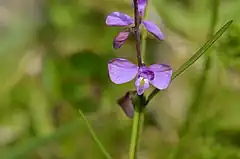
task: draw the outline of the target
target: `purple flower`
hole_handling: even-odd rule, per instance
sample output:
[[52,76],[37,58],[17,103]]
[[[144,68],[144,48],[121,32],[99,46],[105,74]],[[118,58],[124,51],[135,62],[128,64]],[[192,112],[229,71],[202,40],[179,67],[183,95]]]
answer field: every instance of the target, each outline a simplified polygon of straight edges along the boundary
[[[128,15],[124,13],[118,12],[113,12],[107,16],[106,20],[106,24],[109,26],[121,26],[132,28],[130,27],[134,25],[134,20]],[[159,27],[154,23],[150,21],[144,20],[143,19],[142,23],[147,30],[149,32],[153,34],[156,38],[160,40],[164,40],[164,36],[161,31]],[[128,38],[129,35],[131,31],[131,29],[126,29],[128,30],[121,31],[115,38],[113,44],[113,46],[116,50],[116,48],[120,48]],[[142,0],[138,0],[140,1]]]
[[[138,5],[138,11],[142,17],[144,15],[146,6],[147,6],[147,0],[139,0],[137,1]],[[132,6],[134,9],[134,0],[132,0]]]
[[112,60],[108,63],[108,69],[110,78],[112,82],[116,84],[120,84],[128,82],[132,80],[136,77],[136,81],[135,84],[138,96],[144,93],[145,89],[149,88],[150,84],[161,90],[166,89],[171,81],[172,71],[171,67],[169,65],[161,64],[155,64],[148,66],[148,67],[144,65],[140,67],[137,66],[126,59],[121,58],[117,58]]

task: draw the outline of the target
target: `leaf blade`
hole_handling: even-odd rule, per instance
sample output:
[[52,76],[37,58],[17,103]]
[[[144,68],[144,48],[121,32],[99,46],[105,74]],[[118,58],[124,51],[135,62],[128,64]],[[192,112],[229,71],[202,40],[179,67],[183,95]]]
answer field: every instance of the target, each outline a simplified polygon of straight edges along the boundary
[[188,68],[197,60],[214,44],[217,40],[228,28],[232,23],[234,21],[232,20],[228,22],[225,25],[219,29],[218,32],[213,35],[212,38],[209,39],[195,54],[186,62],[176,71],[173,73],[172,80],[174,79]]
[[[217,31],[202,47],[186,62],[174,72],[172,76],[172,80],[173,80],[178,76],[181,74],[193,64],[211,47],[221,36],[229,27],[232,24],[233,20],[230,20]],[[156,87],[150,94],[148,97],[147,103],[145,104],[148,104],[152,99],[160,90],[159,91]]]

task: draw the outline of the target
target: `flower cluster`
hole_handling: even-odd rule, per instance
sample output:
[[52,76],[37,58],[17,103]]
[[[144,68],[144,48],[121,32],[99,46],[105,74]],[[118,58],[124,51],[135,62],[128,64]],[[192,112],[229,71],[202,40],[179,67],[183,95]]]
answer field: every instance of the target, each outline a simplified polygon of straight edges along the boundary
[[[116,84],[120,84],[128,82],[136,78],[135,84],[137,93],[138,95],[142,95],[147,88],[149,88],[150,84],[159,89],[162,90],[167,88],[171,80],[172,70],[170,66],[165,64],[154,64],[147,66],[142,63],[138,63],[138,65],[133,64],[133,63],[126,59],[120,58],[116,58],[109,61],[108,66],[109,75],[112,82]],[[142,24],[149,33],[153,34],[156,38],[160,40],[164,40],[164,36],[158,26],[154,23],[150,21],[143,20],[144,14],[147,4],[147,0],[135,0],[136,2],[131,4],[135,8],[134,4],[137,4],[137,8],[138,14],[135,13],[135,18],[132,18],[128,15],[124,13],[120,12],[114,12],[109,14],[106,19],[106,24],[109,26],[115,26],[126,27],[113,39],[113,47],[116,49],[121,47],[125,42],[128,38],[130,34],[135,34],[133,35],[137,36],[134,31],[139,30],[139,26],[136,26],[135,20],[139,18],[139,24]]]
[[[113,43],[113,47],[116,49],[121,47],[128,38],[130,34],[135,28],[134,23],[134,19],[128,15],[124,13],[120,12],[113,12],[109,14],[106,19],[106,24],[109,26],[114,26],[127,27],[117,35],[114,39]],[[154,23],[150,21],[145,20],[141,20],[141,22],[148,32],[152,33],[156,38],[160,40],[164,40],[164,36],[158,26]],[[147,4],[147,0],[138,0],[138,8],[139,14],[141,17],[141,19],[144,15],[144,12]]]

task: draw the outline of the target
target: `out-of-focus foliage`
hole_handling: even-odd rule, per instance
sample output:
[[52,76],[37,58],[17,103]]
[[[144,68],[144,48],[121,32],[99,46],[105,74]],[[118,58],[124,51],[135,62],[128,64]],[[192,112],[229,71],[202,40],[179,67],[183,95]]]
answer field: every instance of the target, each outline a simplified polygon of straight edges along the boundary
[[[107,71],[107,61],[114,57],[126,57],[136,62],[134,40],[130,38],[120,50],[112,50],[112,39],[121,28],[105,26],[105,19],[106,15],[114,10],[132,14],[131,0],[70,0],[66,1],[60,0],[45,1],[41,0],[25,0],[21,2],[10,0],[4,0],[0,5],[0,156],[4,159],[51,159],[55,158],[64,159],[99,159],[104,158],[92,139],[78,113],[78,109],[83,110],[103,144],[114,158],[127,158],[130,134],[131,122],[124,114],[115,101],[127,91],[135,89],[133,83],[115,85],[110,82]],[[223,25],[226,21],[233,19],[234,23],[211,50],[215,57],[209,78],[208,89],[199,105],[199,109],[193,114],[187,131],[182,132],[188,107],[194,97],[194,89],[202,67],[201,59],[183,75],[175,80],[161,98],[157,95],[148,107],[139,155],[143,158],[210,159],[240,159],[240,109],[239,105],[240,101],[240,21],[240,0],[221,0],[217,28]],[[170,63],[175,71],[184,62],[206,41],[206,37],[210,23],[211,5],[210,0],[149,0],[149,19],[157,23],[163,31],[166,37],[165,42],[159,42],[149,36],[147,40],[147,48],[146,63]]]

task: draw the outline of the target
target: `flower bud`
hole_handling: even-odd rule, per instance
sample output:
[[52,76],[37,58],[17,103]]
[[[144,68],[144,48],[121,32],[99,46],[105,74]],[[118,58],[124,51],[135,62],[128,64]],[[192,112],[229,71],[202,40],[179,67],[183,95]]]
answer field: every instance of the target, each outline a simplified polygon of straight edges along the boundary
[[113,47],[116,49],[120,48],[125,42],[128,38],[130,33],[129,31],[124,31],[120,32],[117,36],[115,36],[113,43]]
[[128,92],[122,97],[117,100],[117,102],[120,106],[126,115],[127,116],[130,118],[133,118],[134,113],[134,109],[133,100],[134,96],[136,96],[136,91],[130,91]]

